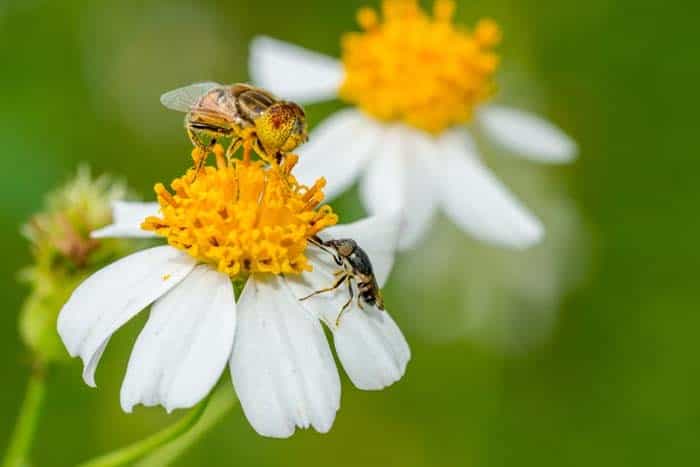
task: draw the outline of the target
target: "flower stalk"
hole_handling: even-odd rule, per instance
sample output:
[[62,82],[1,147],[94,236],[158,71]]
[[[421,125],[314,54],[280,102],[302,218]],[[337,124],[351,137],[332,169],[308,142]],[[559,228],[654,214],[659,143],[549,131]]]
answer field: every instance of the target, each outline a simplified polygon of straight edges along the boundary
[[114,467],[128,465],[133,465],[133,463],[142,459],[157,449],[178,438],[186,433],[196,425],[204,413],[210,399],[209,395],[185,416],[172,425],[146,438],[131,445],[93,459],[79,465],[78,467]]
[[42,364],[36,363],[30,376],[24,400],[21,407],[12,437],[11,438],[3,464],[4,467],[21,467],[27,464],[28,453],[31,447],[34,436],[36,432],[39,418],[45,397],[46,390],[45,377],[45,370]]
[[200,440],[228,414],[237,406],[238,400],[235,394],[228,385],[221,385],[212,395],[210,403],[197,423],[187,432],[175,440],[162,446],[154,451],[135,465],[135,467],[165,467],[171,464],[182,455],[196,443]]

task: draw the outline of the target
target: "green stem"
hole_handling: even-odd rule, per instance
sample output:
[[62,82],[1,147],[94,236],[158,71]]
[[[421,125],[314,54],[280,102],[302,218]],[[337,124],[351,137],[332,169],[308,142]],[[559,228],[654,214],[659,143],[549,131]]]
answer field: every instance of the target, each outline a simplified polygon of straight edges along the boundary
[[174,440],[184,434],[194,426],[203,414],[209,401],[209,396],[201,402],[189,413],[172,425],[149,437],[126,447],[98,457],[81,464],[77,467],[113,467],[127,465],[131,465],[135,462],[141,459],[156,449]]
[[207,409],[197,424],[188,432],[176,440],[163,446],[152,453],[135,465],[135,467],[165,467],[169,465],[181,456],[191,447],[203,437],[206,433],[216,425],[235,407],[238,401],[232,387],[227,384],[222,384],[214,393]]
[[45,381],[45,373],[42,365],[36,364],[31,373],[23,403],[8,448],[3,465],[5,467],[21,467],[26,465],[28,452],[31,447],[44,399],[46,390]]

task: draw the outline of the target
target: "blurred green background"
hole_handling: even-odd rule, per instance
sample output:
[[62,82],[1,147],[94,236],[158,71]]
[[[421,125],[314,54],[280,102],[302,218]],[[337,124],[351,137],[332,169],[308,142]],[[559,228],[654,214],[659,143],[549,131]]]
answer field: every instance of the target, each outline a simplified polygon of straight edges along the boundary
[[[387,289],[387,304],[412,345],[413,357],[404,380],[375,394],[354,389],[344,376],[342,408],[329,435],[303,432],[286,441],[261,438],[235,410],[176,465],[269,466],[490,466],[693,465],[700,456],[700,380],[697,272],[700,268],[697,180],[697,84],[700,80],[696,32],[700,6],[692,1],[664,2],[641,0],[566,2],[550,0],[460,1],[458,20],[471,26],[481,16],[495,17],[504,29],[500,100],[543,114],[580,142],[580,158],[568,167],[545,167],[486,149],[489,166],[549,225],[548,242],[529,253],[505,252],[477,244],[440,218],[421,250],[401,257]],[[184,170],[190,148],[179,115],[160,108],[159,93],[186,83],[207,79],[228,82],[246,80],[247,43],[256,34],[266,34],[333,55],[339,54],[339,34],[354,29],[356,7],[377,2],[312,0],[154,1],[0,1],[0,143],[4,168],[0,170],[1,278],[0,350],[3,376],[0,394],[0,444],[9,438],[26,383],[28,357],[17,336],[17,311],[28,290],[16,282],[16,272],[30,261],[28,246],[18,233],[19,225],[41,206],[43,194],[68,178],[80,162],[88,161],[95,171],[122,175],[146,199],[155,181],[167,181]],[[130,348],[144,315],[115,335],[98,372],[98,391],[82,384],[79,361],[54,369],[33,455],[36,466],[67,466],[140,438],[175,420],[160,409],[138,409],[131,416],[121,413],[118,395]],[[334,203],[346,220],[362,216],[352,193]],[[313,125],[341,104],[330,103],[307,107]]]

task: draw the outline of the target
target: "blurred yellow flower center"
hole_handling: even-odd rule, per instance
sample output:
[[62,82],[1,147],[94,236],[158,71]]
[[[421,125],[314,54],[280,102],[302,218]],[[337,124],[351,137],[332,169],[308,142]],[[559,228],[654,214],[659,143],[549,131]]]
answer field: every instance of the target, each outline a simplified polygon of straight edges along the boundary
[[491,49],[500,42],[500,30],[492,20],[481,20],[472,33],[452,23],[455,4],[453,0],[435,0],[432,17],[422,10],[416,0],[384,0],[382,4],[383,22],[373,8],[362,8],[358,14],[358,21],[364,32],[345,34],[342,44],[345,78],[340,90],[340,96],[345,100],[355,104],[371,116],[384,121],[399,121],[432,133],[438,133],[453,125],[468,122],[472,117],[475,107],[494,93],[493,77],[499,61]]
[[271,169],[261,161],[233,160],[230,167],[223,160],[222,149],[218,148],[217,167],[206,166],[195,176],[195,170],[191,169],[183,176],[174,180],[171,185],[173,194],[161,184],[154,186],[163,216],[147,218],[141,227],[167,238],[170,245],[186,252],[200,261],[214,265],[218,270],[232,277],[253,273],[296,274],[312,269],[306,257],[307,239],[326,227],[336,224],[338,218],[327,205],[316,209],[324,198],[322,190],[326,180],[320,178],[311,188],[298,184],[290,172],[298,158],[289,154],[279,169]]

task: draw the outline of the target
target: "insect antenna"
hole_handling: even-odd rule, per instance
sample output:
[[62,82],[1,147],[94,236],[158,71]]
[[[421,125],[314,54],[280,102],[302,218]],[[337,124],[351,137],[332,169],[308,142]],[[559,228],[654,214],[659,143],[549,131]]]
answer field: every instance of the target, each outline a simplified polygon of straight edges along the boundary
[[333,257],[334,260],[339,266],[342,265],[342,260],[339,256],[336,251],[330,249],[322,239],[316,235],[314,235],[307,240],[307,241]]

